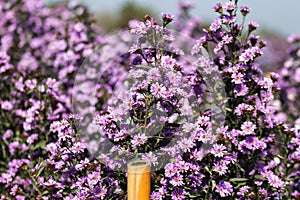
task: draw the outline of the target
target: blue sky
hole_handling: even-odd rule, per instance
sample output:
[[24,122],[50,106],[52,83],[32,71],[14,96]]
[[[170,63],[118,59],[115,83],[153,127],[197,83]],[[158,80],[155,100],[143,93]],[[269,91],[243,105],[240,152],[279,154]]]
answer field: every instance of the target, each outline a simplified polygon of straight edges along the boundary
[[[246,5],[251,7],[252,11],[248,18],[256,21],[263,27],[267,27],[270,31],[274,31],[280,33],[285,36],[295,33],[300,35],[300,0],[240,0],[239,3],[241,5]],[[125,2],[130,1],[156,11],[156,13],[162,13],[160,12],[176,14],[177,10],[177,0],[81,0],[81,2],[88,6],[92,12],[114,12],[118,10]],[[213,20],[216,16],[216,14],[212,12],[212,7],[218,2],[226,2],[223,0],[193,0],[196,4],[196,8],[194,9],[193,13],[198,15],[201,19],[206,20]],[[55,0],[44,0],[47,2],[53,1]]]

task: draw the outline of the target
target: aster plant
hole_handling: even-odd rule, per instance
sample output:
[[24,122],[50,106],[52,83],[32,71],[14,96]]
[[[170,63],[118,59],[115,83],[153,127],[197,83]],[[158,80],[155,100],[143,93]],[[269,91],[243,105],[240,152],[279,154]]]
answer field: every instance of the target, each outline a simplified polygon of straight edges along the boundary
[[299,189],[299,161],[300,149],[299,136],[300,124],[299,111],[300,106],[298,100],[300,92],[300,84],[299,76],[300,78],[299,55],[299,44],[300,38],[296,35],[291,35],[288,39],[290,46],[288,59],[285,62],[281,69],[279,69],[279,80],[277,84],[281,91],[278,93],[279,99],[274,101],[273,104],[277,116],[280,120],[285,122],[289,124],[289,126],[293,128],[296,134],[291,140],[288,146],[289,158],[289,162],[295,165],[297,170],[291,176],[295,180],[293,185],[295,190],[293,192],[293,196],[296,198],[300,198]]
[[279,71],[280,79],[278,85],[281,89],[279,98],[280,100],[273,103],[279,111],[278,115],[283,117],[281,119],[290,123],[293,123],[300,120],[299,116],[300,108],[299,101],[296,100],[299,98],[300,90],[299,92],[300,84],[300,71],[299,58],[300,54],[299,47],[299,43],[300,39],[299,36],[292,35],[287,39],[290,44],[289,54],[289,58],[285,62],[283,67]]
[[[110,143],[113,147],[108,149],[111,156],[120,161],[117,165],[120,167],[125,166],[129,159],[135,159],[139,158],[149,160],[156,168],[160,168],[167,162],[176,155],[186,151],[192,146],[196,146],[192,139],[199,136],[189,133],[201,123],[209,129],[213,129],[209,121],[213,112],[220,112],[219,108],[209,109],[204,103],[209,97],[211,105],[216,99],[215,94],[221,91],[216,84],[212,87],[208,88],[204,78],[200,74],[195,72],[195,67],[187,60],[183,51],[177,47],[182,45],[182,43],[176,44],[174,34],[165,27],[173,20],[173,16],[166,14],[162,14],[162,26],[158,24],[156,20],[146,15],[144,22],[134,21],[131,22],[131,33],[137,36],[137,40],[133,44],[129,51],[133,59],[130,65],[130,70],[124,80],[124,84],[120,84],[116,89],[115,93],[108,102],[108,108],[100,113],[95,117],[94,121],[100,128],[102,136],[106,137],[109,140],[101,143],[102,147],[106,143]],[[211,139],[210,144],[214,141],[213,137],[203,133],[207,140]],[[204,89],[211,90],[209,95],[204,93]]]
[[[200,38],[192,50],[193,54],[202,53],[204,47],[208,52],[213,47],[208,63],[202,56],[195,64],[195,69],[199,66],[204,66],[206,70],[211,69],[216,69],[220,71],[224,82],[227,101],[225,109],[226,113],[225,124],[218,127],[216,140],[212,148],[204,152],[198,146],[209,142],[203,139],[202,133],[212,135],[208,128],[210,121],[198,121],[197,126],[191,130],[193,137],[189,138],[190,145],[186,145],[183,155],[177,154],[175,161],[166,164],[163,170],[156,171],[155,189],[150,196],[154,199],[200,199],[238,198],[243,199],[267,199],[279,197],[291,198],[291,187],[293,180],[287,177],[298,169],[289,164],[289,156],[286,152],[286,148],[295,133],[274,117],[274,111],[270,105],[274,97],[273,93],[278,88],[273,84],[278,78],[277,74],[271,73],[270,77],[265,77],[255,59],[261,55],[265,42],[252,33],[258,26],[257,22],[251,21],[245,26],[245,18],[250,11],[249,7],[238,7],[236,0],[224,4],[218,3],[213,9],[219,16],[204,33],[204,36]],[[242,17],[241,24],[237,21],[239,11]]]
[[[116,181],[107,179],[100,175],[106,171],[105,177],[109,176],[104,163],[96,160],[88,153],[82,140],[67,120],[71,121],[80,118],[71,114],[71,91],[75,75],[86,56],[90,55],[92,47],[99,44],[98,30],[92,24],[85,8],[74,3],[66,4],[61,4],[53,8],[48,8],[39,0],[32,1],[0,1],[0,7],[2,15],[1,22],[2,27],[0,32],[1,38],[0,52],[1,66],[1,101],[0,143],[1,147],[0,176],[0,198],[28,199],[32,198],[42,199],[81,198],[85,197],[102,198],[104,194],[112,193],[109,187],[115,185]],[[83,189],[78,193],[78,179],[86,181],[93,174],[98,176],[91,185],[85,186],[90,189]],[[81,171],[89,165],[89,170]]]
[[[267,44],[253,33],[259,26],[254,20],[246,24],[246,17],[251,9],[246,6],[238,6],[238,0],[215,4],[213,10],[219,15],[209,27],[201,32],[198,19],[188,15],[192,3],[182,3],[176,27],[184,35],[168,28],[174,17],[169,14],[162,14],[162,24],[147,15],[143,21],[130,21],[130,32],[120,31],[117,37],[97,36],[100,32],[91,22],[85,8],[72,2],[52,8],[45,7],[39,0],[23,1],[2,1],[0,5],[3,16],[0,20],[1,25],[0,66],[1,88],[0,153],[0,199],[126,199],[126,165],[130,160],[139,159],[150,161],[152,169],[151,199],[296,199],[300,198],[299,166],[300,136],[298,124],[299,112],[296,101],[299,86],[297,82],[299,49],[297,45],[291,51],[291,56],[279,76],[275,73],[264,75],[257,61],[263,54],[262,48]],[[281,109],[289,110],[287,119],[294,126],[288,126],[281,121],[274,106],[276,94],[281,87]],[[293,44],[299,42],[299,37],[290,37]]]

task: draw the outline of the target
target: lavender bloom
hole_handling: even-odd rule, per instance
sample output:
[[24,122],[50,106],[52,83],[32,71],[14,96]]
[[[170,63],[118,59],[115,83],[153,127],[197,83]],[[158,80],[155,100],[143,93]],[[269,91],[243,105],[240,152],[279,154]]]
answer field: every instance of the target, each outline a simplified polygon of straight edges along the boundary
[[241,125],[242,135],[250,135],[255,133],[256,125],[251,122],[245,121],[247,122],[245,122]]
[[252,10],[247,6],[242,6],[241,5],[240,10],[243,16],[245,16]]
[[254,21],[251,20],[248,25],[249,29],[249,33],[250,32],[257,29],[259,26],[259,24]]
[[214,171],[216,172],[220,175],[222,175],[226,174],[226,173],[228,169],[228,167],[224,164],[226,163],[221,163],[219,162],[215,164]]
[[1,108],[4,110],[8,110],[6,111],[12,110],[13,106],[13,104],[9,101],[2,101],[1,104]]
[[231,196],[233,191],[233,187],[232,186],[229,182],[223,181],[221,181],[216,187],[216,192],[218,192],[219,193],[221,197]]
[[138,134],[140,135],[136,135],[134,136],[132,141],[131,142],[131,143],[134,149],[136,146],[139,146],[143,144],[147,141],[147,138],[145,134]]
[[164,27],[168,24],[173,21],[174,18],[175,17],[170,14],[163,13],[161,14],[163,21],[163,25]]
[[223,157],[224,155],[224,151],[226,148],[223,144],[219,145],[218,144],[214,144],[213,147],[213,149],[211,151],[212,154],[217,157]]
[[249,186],[244,186],[240,188],[239,192],[237,192],[237,195],[242,196],[244,197],[244,195],[245,197],[248,192],[250,188]]
[[175,189],[172,193],[172,199],[177,200],[181,200],[185,199],[185,191],[181,189]]
[[166,92],[166,87],[160,84],[156,83],[151,86],[151,91],[155,97],[159,98],[164,96]]
[[222,9],[223,7],[222,3],[218,3],[213,7],[213,11],[216,12],[222,13]]
[[225,3],[223,7],[226,11],[231,12],[235,9],[235,4],[232,2],[229,2]]

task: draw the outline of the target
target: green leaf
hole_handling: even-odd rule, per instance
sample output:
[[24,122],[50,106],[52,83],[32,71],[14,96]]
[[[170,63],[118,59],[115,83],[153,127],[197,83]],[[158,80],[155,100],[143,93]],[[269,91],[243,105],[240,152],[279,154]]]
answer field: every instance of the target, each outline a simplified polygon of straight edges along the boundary
[[215,180],[212,180],[212,190],[213,192],[216,186],[216,184]]
[[229,179],[230,181],[231,182],[243,182],[248,180],[250,179],[244,178],[233,178]]
[[150,69],[151,67],[147,65],[137,65],[134,67],[139,68],[143,68]]
[[35,150],[39,148],[44,148],[46,145],[46,141],[43,140],[39,142],[33,147],[33,150]]
[[4,158],[7,158],[7,155],[6,150],[4,145],[1,145],[2,150],[2,154]]
[[41,168],[40,168],[35,176],[37,179],[39,176],[42,172],[46,166],[47,165],[42,165]]
[[212,173],[209,169],[208,166],[205,166],[205,169],[209,172],[210,176]]
[[232,109],[228,107],[224,107],[225,110],[230,112],[234,111]]
[[263,180],[267,180],[265,178],[257,174],[254,176],[254,178]]
[[239,168],[239,170],[243,171],[241,172],[245,172],[245,171],[239,164],[235,163],[235,166]]
[[236,189],[238,189],[242,186],[246,185],[246,182],[241,182],[234,187]]
[[32,89],[28,91],[27,94],[30,94],[36,90]]

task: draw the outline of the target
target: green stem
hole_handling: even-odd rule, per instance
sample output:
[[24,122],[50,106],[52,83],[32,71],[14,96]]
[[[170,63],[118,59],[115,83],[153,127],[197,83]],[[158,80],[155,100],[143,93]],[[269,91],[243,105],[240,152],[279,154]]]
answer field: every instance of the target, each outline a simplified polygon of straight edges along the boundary
[[148,97],[147,95],[145,99],[146,107],[146,112],[144,122],[144,135],[146,131],[146,130],[148,115],[148,108],[149,110],[148,103]]
[[36,190],[40,196],[41,198],[42,196],[42,192],[38,186],[38,184],[36,180],[30,173],[27,169],[26,171],[32,181],[33,186]]

